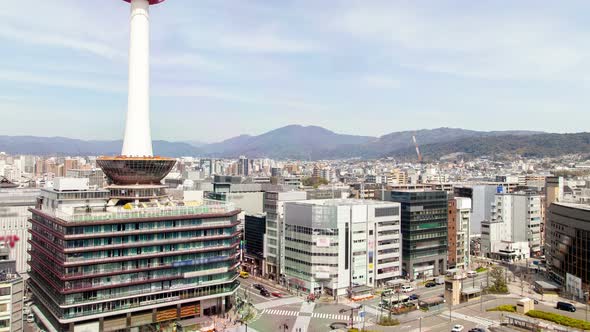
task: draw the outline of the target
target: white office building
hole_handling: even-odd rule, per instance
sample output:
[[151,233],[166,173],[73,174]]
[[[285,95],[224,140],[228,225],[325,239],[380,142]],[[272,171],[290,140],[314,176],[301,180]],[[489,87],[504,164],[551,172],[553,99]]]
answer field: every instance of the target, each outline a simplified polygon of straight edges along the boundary
[[401,274],[401,256],[400,203],[354,199],[329,199],[285,203],[285,272],[288,285],[310,293],[322,292],[337,296],[347,295],[350,290],[354,295],[355,289],[365,290],[383,285],[388,281],[399,278]]
[[541,251],[541,196],[527,193],[515,193],[511,194],[497,194],[491,212],[491,220],[482,222],[482,235],[481,246],[482,254],[487,257],[509,261],[513,261],[528,258]]

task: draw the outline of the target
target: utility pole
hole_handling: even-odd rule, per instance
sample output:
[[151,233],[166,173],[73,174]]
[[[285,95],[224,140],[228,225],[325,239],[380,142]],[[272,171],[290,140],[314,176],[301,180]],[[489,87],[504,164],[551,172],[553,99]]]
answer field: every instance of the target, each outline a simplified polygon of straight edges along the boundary
[[484,292],[483,287],[483,282],[481,282],[480,287],[481,287],[480,302],[480,312],[483,312],[483,297],[484,293],[482,292]]
[[419,332],[422,332],[422,317],[419,317]]
[[450,307],[449,314],[449,319],[452,323],[452,300],[453,300],[451,297],[451,303],[449,303],[449,309]]

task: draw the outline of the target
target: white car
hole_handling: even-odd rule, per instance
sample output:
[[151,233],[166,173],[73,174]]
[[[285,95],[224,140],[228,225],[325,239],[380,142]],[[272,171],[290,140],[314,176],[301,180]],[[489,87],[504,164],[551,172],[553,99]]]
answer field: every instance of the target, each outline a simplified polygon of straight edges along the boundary
[[473,278],[477,276],[477,272],[475,271],[469,271],[468,270],[467,275],[469,278]]
[[27,317],[26,321],[29,323],[33,323],[34,321],[34,316],[33,314],[29,314]]
[[451,331],[452,332],[460,332],[464,330],[464,326],[460,325],[454,325]]
[[405,285],[401,287],[401,291],[404,293],[406,293],[414,291],[414,288],[408,285]]

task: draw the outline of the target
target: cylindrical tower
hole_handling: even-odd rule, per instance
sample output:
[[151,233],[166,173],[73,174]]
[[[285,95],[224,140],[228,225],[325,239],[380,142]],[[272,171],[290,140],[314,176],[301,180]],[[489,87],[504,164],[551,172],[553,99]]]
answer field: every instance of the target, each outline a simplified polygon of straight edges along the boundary
[[128,97],[128,107],[122,155],[132,157],[153,157],[150,122],[150,99],[149,50],[150,46],[149,7],[150,5],[159,3],[165,0],[124,0],[131,3],[130,28],[129,66]]

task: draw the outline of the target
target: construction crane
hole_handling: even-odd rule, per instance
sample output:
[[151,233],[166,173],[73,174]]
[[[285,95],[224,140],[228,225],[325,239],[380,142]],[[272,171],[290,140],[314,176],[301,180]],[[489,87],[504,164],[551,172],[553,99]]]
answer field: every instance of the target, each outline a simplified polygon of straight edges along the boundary
[[418,161],[421,165],[423,162],[423,158],[419,148],[419,146],[416,139],[416,135],[414,134],[412,137],[413,142],[415,146],[416,152],[418,157]]

